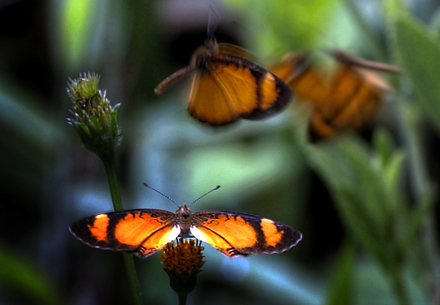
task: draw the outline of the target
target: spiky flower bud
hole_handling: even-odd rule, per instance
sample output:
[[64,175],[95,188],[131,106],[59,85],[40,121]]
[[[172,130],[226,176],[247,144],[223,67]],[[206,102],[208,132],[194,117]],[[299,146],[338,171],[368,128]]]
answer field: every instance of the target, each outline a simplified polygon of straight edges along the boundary
[[68,123],[72,125],[80,136],[82,142],[86,148],[101,157],[108,156],[113,154],[116,146],[118,146],[122,138],[119,123],[119,111],[120,103],[113,108],[106,96],[106,91],[102,92],[98,87],[100,78],[97,74],[93,73],[84,74],[75,80],[69,79],[67,91],[73,103],[73,108],[71,111],[74,117],[68,119]]

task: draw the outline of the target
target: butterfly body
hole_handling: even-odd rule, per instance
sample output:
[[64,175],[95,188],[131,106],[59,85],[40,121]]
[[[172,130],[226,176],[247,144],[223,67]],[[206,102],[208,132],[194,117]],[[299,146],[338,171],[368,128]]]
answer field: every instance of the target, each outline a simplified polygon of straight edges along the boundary
[[227,256],[231,257],[256,253],[278,253],[286,251],[297,244],[302,238],[301,233],[289,226],[264,218],[249,214],[221,211],[205,211],[193,213],[185,203],[175,213],[163,210],[151,209],[126,210],[101,214],[83,219],[73,224],[70,228],[70,232],[81,241],[96,248],[130,252],[141,257],[146,257],[161,249],[166,244],[178,237],[185,238],[190,238],[194,237],[209,244]]
[[204,45],[198,47],[192,56],[188,66],[179,70],[168,77],[155,88],[156,94],[160,94],[172,84],[189,75],[194,74],[189,100],[188,109],[190,115],[202,122],[212,125],[222,125],[234,122],[239,118],[254,120],[267,117],[279,111],[288,105],[293,95],[291,89],[275,75],[246,58],[251,56],[247,51],[236,46],[228,44],[218,43],[213,39],[206,41]]

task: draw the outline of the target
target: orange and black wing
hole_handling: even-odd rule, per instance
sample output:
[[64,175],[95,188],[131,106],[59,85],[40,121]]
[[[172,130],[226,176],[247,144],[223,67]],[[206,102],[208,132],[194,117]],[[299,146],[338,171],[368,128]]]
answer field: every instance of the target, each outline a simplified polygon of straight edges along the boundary
[[372,119],[379,109],[384,95],[383,90],[373,85],[366,80],[359,70],[354,67],[347,65],[341,65],[337,71],[335,72],[330,84],[330,95],[332,102],[327,105],[327,107],[322,107],[322,114],[331,124],[337,130],[342,129],[353,130],[357,130]]
[[386,64],[369,61],[350,55],[338,50],[329,50],[328,52],[339,64],[330,77],[325,77],[324,69],[316,65],[304,64],[307,60],[307,54],[301,53],[285,55],[279,64],[272,71],[282,79],[287,82],[294,92],[299,100],[308,103],[312,108],[310,120],[312,135],[319,138],[326,138],[334,136],[339,130],[348,130],[355,131],[360,129],[374,118],[380,108],[385,92],[391,91],[390,86],[376,73],[377,71],[397,73],[401,72],[400,68]]
[[282,59],[279,64],[271,69],[274,73],[287,83],[295,93],[296,97],[301,101],[307,101],[313,106],[311,107],[320,109],[329,103],[329,89],[328,83],[323,73],[310,63],[309,57],[309,53],[303,52],[296,53],[287,53]]
[[296,53],[290,52],[286,53],[281,59],[278,63],[269,66],[269,70],[287,84],[290,85],[291,81],[301,75],[311,67],[309,59],[310,52],[302,51]]
[[83,219],[75,223],[70,226],[70,232],[77,238],[88,245],[96,248],[130,252],[142,257],[146,257],[161,249],[165,244],[175,239],[180,233],[180,228],[177,224],[175,214],[169,211],[149,209],[142,209],[138,210],[128,210],[101,214]]
[[248,214],[230,212],[204,211],[193,214],[193,223],[190,229],[192,234],[196,238],[209,244],[227,256],[232,257],[240,255],[245,255],[263,253],[269,254],[285,252],[294,246],[302,239],[302,234],[295,229],[287,225],[264,218]]
[[194,118],[211,125],[222,125],[230,123],[239,118],[252,119],[261,119],[269,116],[283,109],[290,101],[293,95],[291,89],[281,80],[277,76],[248,60],[228,54],[219,53],[207,59],[204,67],[197,68],[193,82],[189,100],[188,111]]

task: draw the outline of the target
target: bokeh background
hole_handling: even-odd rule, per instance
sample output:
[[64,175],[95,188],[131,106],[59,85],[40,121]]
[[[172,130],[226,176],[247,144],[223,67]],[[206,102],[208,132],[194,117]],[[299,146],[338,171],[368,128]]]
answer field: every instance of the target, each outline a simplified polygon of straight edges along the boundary
[[[121,254],[89,248],[77,240],[67,231],[70,224],[87,216],[113,210],[104,171],[99,159],[84,149],[73,128],[66,123],[72,103],[66,93],[66,81],[88,71],[100,74],[102,88],[113,105],[122,103],[120,115],[123,138],[117,157],[118,175],[125,208],[153,208],[176,210],[174,203],[141,185],[146,182],[181,203],[191,201],[220,183],[221,189],[194,204],[193,211],[213,209],[239,211],[263,216],[291,225],[303,233],[303,239],[296,248],[279,255],[258,255],[230,260],[206,245],[206,263],[198,279],[198,288],[189,296],[188,304],[435,304],[438,262],[435,188],[439,173],[438,148],[440,118],[438,29],[439,4],[433,0],[410,1],[276,0],[269,1],[227,0],[223,1],[177,0],[146,1],[88,0],[37,1],[1,0],[0,5],[0,100],[1,152],[0,171],[2,196],[0,230],[0,304],[130,304],[132,301]],[[347,136],[321,144],[304,142],[294,106],[289,106],[286,112],[263,121],[244,121],[216,130],[196,122],[185,112],[189,86],[185,80],[157,98],[153,92],[154,87],[171,73],[188,64],[191,54],[207,38],[208,16],[214,10],[221,17],[215,32],[216,40],[242,46],[254,53],[262,65],[273,63],[288,51],[336,48],[364,58],[400,65],[405,69],[404,75],[389,80],[396,90],[387,99],[375,123],[362,134]],[[136,262],[144,304],[176,304],[177,299],[156,255]],[[363,218],[346,211],[350,203],[375,198],[375,192],[397,204],[390,212],[393,226],[383,239],[367,235],[378,228],[373,221],[364,226]],[[346,192],[341,192],[339,177],[356,177],[365,173],[362,179],[354,179]],[[396,284],[396,274],[389,270],[400,270],[403,288]],[[383,176],[389,177],[391,187],[378,183]],[[381,254],[385,253],[397,253],[388,262]],[[383,166],[388,159],[398,161],[390,167]],[[373,213],[384,216],[379,205]],[[401,295],[401,288],[408,293],[407,301]],[[395,237],[402,249],[393,248]],[[414,229],[405,236],[408,227]],[[389,267],[395,261],[398,268]]]

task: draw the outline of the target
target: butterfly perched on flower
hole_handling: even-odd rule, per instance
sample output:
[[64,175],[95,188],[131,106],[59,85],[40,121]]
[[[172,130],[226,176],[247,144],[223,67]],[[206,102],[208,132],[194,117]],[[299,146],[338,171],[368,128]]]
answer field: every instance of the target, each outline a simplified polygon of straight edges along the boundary
[[[117,251],[126,251],[141,257],[146,257],[161,249],[168,243],[179,237],[184,238],[194,237],[209,244],[222,253],[229,257],[261,253],[281,253],[295,246],[302,239],[302,234],[292,227],[266,218],[244,213],[220,211],[204,211],[192,213],[188,205],[184,204],[174,213],[166,210],[148,209],[125,210],[100,214],[79,220],[70,226],[70,232],[81,241],[92,247]],[[218,186],[211,191],[218,189]]]

